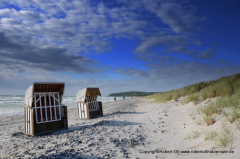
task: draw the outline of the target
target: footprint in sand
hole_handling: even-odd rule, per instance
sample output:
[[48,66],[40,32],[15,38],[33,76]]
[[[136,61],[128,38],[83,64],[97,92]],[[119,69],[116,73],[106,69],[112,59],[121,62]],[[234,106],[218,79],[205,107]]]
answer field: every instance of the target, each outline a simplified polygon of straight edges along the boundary
[[161,130],[162,133],[165,133],[167,131],[165,130]]

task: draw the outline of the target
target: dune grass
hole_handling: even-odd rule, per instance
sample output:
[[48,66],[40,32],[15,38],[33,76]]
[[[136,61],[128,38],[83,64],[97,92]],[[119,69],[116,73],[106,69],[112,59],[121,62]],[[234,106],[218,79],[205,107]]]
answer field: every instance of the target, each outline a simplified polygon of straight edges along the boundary
[[195,94],[189,95],[185,101],[184,100],[183,104],[188,104],[186,103],[192,102],[196,105],[198,102],[199,95],[196,93]]
[[222,129],[218,138],[218,143],[219,147],[226,148],[230,143],[232,146],[233,140],[233,134],[229,128],[228,128],[226,123],[223,123],[222,125]]
[[240,129],[240,119],[237,119],[235,122],[236,127],[239,131]]
[[214,141],[215,137],[218,135],[216,130],[212,130],[205,133],[205,140],[210,140]]
[[208,125],[206,126],[212,125],[216,122],[213,116],[211,115],[204,115],[203,118],[204,122]]
[[166,92],[153,94],[145,97],[148,99],[154,99],[154,102],[165,102],[171,100],[175,100],[180,97],[188,95],[199,92],[201,90],[205,87],[215,82],[213,81],[209,81],[211,82],[201,82],[197,84],[195,84],[179,89],[173,90]]
[[[222,115],[226,117],[229,122],[232,123],[237,120],[240,119],[240,89],[239,89],[235,91],[235,92],[232,96],[228,97],[219,97],[216,101],[212,102],[205,106],[200,108],[197,110],[199,114],[203,114],[205,119],[204,120],[207,124],[207,126],[209,122],[207,119],[211,118],[211,116],[215,114],[218,115],[222,114]],[[228,114],[226,111],[224,110],[228,110]]]
[[173,90],[166,92],[153,94],[145,97],[148,99],[154,99],[154,102],[165,102],[171,100],[175,100],[180,97],[186,96],[190,96],[186,99],[186,103],[189,102],[194,102],[196,103],[198,98],[202,100],[204,100],[208,98],[211,98],[220,96],[225,97],[229,97],[233,95],[237,89],[240,89],[240,74],[234,74],[236,75],[225,77],[223,77],[219,79],[206,82],[202,82],[195,84],[190,85],[180,89]]
[[201,133],[199,131],[195,130],[193,130],[190,134],[189,132],[185,138],[186,139],[187,139],[189,140],[194,139],[200,136]]
[[204,123],[203,119],[197,119],[196,121],[195,119],[195,124],[199,125],[203,125],[203,121]]
[[216,130],[212,130],[208,131],[205,132],[205,140],[215,141],[214,142],[216,147],[221,148],[225,148],[229,146],[230,144],[230,149],[232,148],[233,140],[233,132],[228,128],[226,123],[223,123],[221,127],[221,130],[217,132]]

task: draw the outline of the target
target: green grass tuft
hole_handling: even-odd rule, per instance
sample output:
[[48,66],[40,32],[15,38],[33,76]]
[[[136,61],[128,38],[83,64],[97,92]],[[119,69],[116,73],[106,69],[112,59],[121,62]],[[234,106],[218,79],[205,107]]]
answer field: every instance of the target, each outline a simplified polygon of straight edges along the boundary
[[239,129],[240,131],[240,119],[237,119],[235,122],[235,124],[238,130]]
[[228,116],[228,120],[231,124],[232,123],[236,120],[240,118],[240,112],[239,114],[240,111],[239,110],[235,108],[236,109],[233,108],[231,113],[230,114],[229,118]]
[[223,127],[220,135],[218,139],[218,143],[220,147],[226,148],[229,144],[233,142],[233,135],[229,128],[227,128],[226,124],[223,124]]
[[192,131],[190,134],[189,132],[185,138],[186,139],[190,140],[193,139],[197,138],[200,134],[200,132],[198,131]]
[[204,121],[207,125],[208,126],[212,125],[216,122],[214,118],[210,115],[204,115],[203,118]]
[[184,102],[184,104],[186,104],[190,102],[192,102],[196,105],[198,102],[199,95],[197,94],[192,94],[191,96],[190,94]]
[[[223,114],[227,119],[230,123],[232,123],[236,120],[240,118],[240,102],[239,98],[240,96],[240,89],[239,89],[235,91],[235,92],[232,96],[228,97],[219,97],[216,101],[212,102],[205,106],[198,108],[197,111],[200,114],[202,114],[206,116],[209,116],[216,114]],[[224,109],[228,109],[230,112],[231,113],[227,113]],[[208,117],[204,117],[206,118]]]
[[212,142],[217,135],[217,132],[214,130],[210,131],[209,131],[205,133],[205,140],[212,140]]

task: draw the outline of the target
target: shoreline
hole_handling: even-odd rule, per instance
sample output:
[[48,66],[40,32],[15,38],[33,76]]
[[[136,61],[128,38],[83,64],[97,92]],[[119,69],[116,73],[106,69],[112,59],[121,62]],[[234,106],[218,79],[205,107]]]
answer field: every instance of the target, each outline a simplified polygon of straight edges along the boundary
[[[21,111],[17,112],[14,112],[10,113],[0,114],[0,118],[3,117],[7,116],[10,117],[16,115],[24,115],[24,102],[20,102],[22,103],[22,111],[20,112]],[[123,100],[117,100],[115,101],[102,101],[102,103],[107,103],[116,102],[125,101]],[[75,106],[68,106],[67,109],[73,109],[77,107],[77,101]],[[135,97],[135,99],[138,98],[142,98],[140,97]],[[133,98],[129,99],[124,99],[126,100],[130,100]]]

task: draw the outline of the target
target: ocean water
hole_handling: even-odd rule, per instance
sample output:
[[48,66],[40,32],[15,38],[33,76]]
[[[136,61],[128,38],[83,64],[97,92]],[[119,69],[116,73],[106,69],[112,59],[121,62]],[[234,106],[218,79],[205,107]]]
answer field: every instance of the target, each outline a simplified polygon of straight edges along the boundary
[[[23,113],[25,101],[25,96],[23,95],[9,96],[11,95],[0,95],[0,115],[20,113],[24,114]],[[68,106],[68,108],[72,107],[76,107],[77,105],[76,96],[65,96],[63,97],[63,101],[62,103],[67,106]],[[114,97],[104,97],[100,96],[96,99],[99,101],[106,102],[112,102],[114,101]],[[116,97],[117,102],[118,101],[123,100],[123,97]],[[131,97],[125,97],[125,99],[131,99]]]

